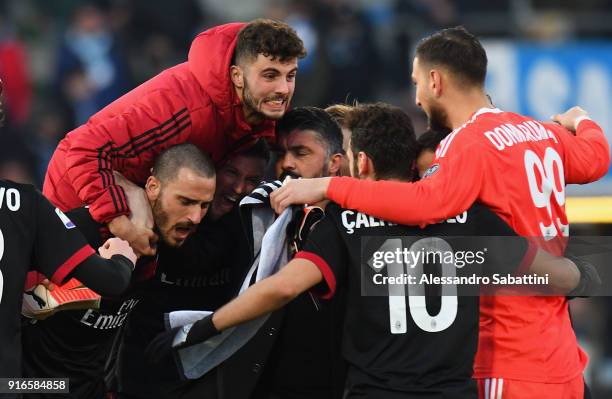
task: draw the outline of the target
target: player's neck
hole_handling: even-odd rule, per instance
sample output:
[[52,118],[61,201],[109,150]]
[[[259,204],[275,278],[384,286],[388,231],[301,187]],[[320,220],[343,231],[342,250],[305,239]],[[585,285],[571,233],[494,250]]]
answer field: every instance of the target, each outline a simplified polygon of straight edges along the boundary
[[474,113],[483,108],[494,108],[487,96],[481,91],[465,94],[456,100],[452,102],[452,106],[448,107],[448,121],[450,122],[452,129],[457,129],[468,121]]

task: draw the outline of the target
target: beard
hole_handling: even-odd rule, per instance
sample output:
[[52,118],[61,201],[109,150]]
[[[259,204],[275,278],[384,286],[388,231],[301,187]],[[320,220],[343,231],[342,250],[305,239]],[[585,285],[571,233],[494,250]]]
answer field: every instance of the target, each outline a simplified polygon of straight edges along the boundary
[[154,227],[155,231],[163,242],[169,246],[173,246],[169,239],[165,230],[165,228],[168,223],[169,217],[167,213],[163,207],[161,199],[161,192],[159,197],[154,203],[152,209],[154,223]]
[[152,210],[155,227],[153,228],[160,238],[167,246],[176,248],[181,246],[185,240],[179,242],[171,239],[168,234],[175,228],[184,228],[194,230],[196,225],[189,221],[185,222],[179,222],[172,226],[169,225],[169,220],[170,218],[167,212],[164,208],[161,200],[162,196],[160,192],[160,197],[153,203]]
[[432,104],[430,107],[430,112],[428,116],[428,120],[429,128],[434,131],[442,132],[443,131],[452,130],[446,111],[436,104]]
[[252,94],[246,77],[244,79],[244,86],[242,91],[243,103],[247,108],[249,110],[249,114],[259,119],[265,119],[266,115],[259,111],[256,100]]
[[244,76],[244,86],[242,90],[243,103],[248,110],[248,114],[257,119],[279,119],[285,114],[275,115],[268,115],[260,111],[258,104],[268,101],[281,100],[287,104],[289,100],[287,96],[277,95],[266,97],[259,101],[253,96],[252,92],[248,83],[248,80]]

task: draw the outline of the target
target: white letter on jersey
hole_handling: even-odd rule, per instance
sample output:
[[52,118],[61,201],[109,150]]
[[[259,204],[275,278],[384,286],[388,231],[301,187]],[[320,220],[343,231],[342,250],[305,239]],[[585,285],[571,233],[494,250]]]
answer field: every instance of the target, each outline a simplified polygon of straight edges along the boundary
[[17,211],[20,207],[20,194],[18,190],[11,188],[7,190],[3,186],[0,190],[0,209],[3,205],[5,197],[6,192],[6,197],[7,205],[8,209],[12,211]]

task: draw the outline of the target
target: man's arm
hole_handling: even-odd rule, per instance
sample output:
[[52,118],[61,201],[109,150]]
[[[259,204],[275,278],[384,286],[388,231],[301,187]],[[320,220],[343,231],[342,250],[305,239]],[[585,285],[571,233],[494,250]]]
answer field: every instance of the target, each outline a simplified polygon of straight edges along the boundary
[[539,277],[548,277],[548,283],[546,287],[542,287],[545,294],[567,295],[578,289],[581,293],[585,290],[592,290],[595,282],[590,280],[592,275],[590,271],[592,267],[584,262],[573,261],[565,257],[553,255],[538,247],[544,242],[542,238],[526,238],[518,236],[514,230],[496,214],[487,208],[479,206],[473,213],[478,223],[476,226],[480,235],[478,243],[483,247],[487,248],[487,274],[498,273],[509,273],[517,275],[535,275]]
[[276,274],[265,279],[250,287],[242,294],[215,312],[213,318],[214,326],[220,331],[259,317],[282,307],[300,294],[315,286],[323,280],[323,276],[318,267],[311,261],[304,259],[293,259]]
[[[596,123],[588,118],[587,112],[578,107],[574,107],[563,114],[553,116],[553,120],[561,124],[546,124],[547,127],[554,131],[557,138],[563,143],[565,180],[566,183],[584,184],[598,180],[607,173],[610,165],[610,148],[603,131]],[[570,133],[575,131],[575,136]]]
[[157,363],[167,356],[174,350],[198,344],[205,341],[226,329],[259,317],[278,309],[285,305],[301,293],[306,291],[323,280],[323,275],[314,263],[305,259],[293,259],[277,273],[251,286],[242,294],[222,307],[214,313],[194,323],[185,335],[181,335],[182,327],[177,327],[157,335],[146,348],[145,355],[149,362]]
[[75,268],[66,279],[67,281],[72,277],[76,278],[86,286],[100,295],[105,296],[115,296],[123,293],[128,288],[136,260],[136,256],[127,242],[118,238],[111,238],[104,243],[99,249],[100,256],[94,254],[87,258],[75,267]]
[[472,205],[478,196],[488,169],[484,165],[483,157],[485,149],[474,144],[468,149],[463,149],[436,161],[439,165],[438,169],[429,177],[414,183],[391,181],[373,181],[342,177],[292,180],[285,183],[282,187],[270,195],[274,209],[278,212],[295,203],[306,203],[311,204],[327,198],[337,203],[344,208],[353,209],[389,221],[406,225],[423,225],[435,223],[459,214]]
[[120,172],[114,171],[113,173],[117,182],[124,190],[131,213],[130,217],[123,215],[115,218],[108,225],[109,229],[114,236],[122,238],[129,242],[138,255],[146,255],[150,256],[155,254],[158,237],[153,231],[154,221],[151,207],[144,189],[136,185],[123,176]]
[[124,171],[131,168],[149,168],[157,154],[171,145],[185,141],[191,133],[191,119],[189,111],[182,99],[166,90],[157,90],[138,98],[126,109],[110,117],[105,117],[103,112],[91,118],[89,122],[67,135],[66,140],[69,148],[65,160],[68,180],[84,204],[88,204],[92,215],[96,221],[106,223],[121,215],[129,215],[130,211],[123,189],[116,183],[113,170]]

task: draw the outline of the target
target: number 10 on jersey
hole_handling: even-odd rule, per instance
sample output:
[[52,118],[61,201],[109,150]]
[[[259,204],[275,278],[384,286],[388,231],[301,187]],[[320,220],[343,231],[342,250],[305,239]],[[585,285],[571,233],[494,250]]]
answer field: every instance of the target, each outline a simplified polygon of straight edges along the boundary
[[[399,259],[394,258],[392,262],[386,264],[387,275],[390,281],[403,281],[404,284],[395,284],[388,283],[390,328],[391,334],[402,334],[407,332],[407,322],[406,297],[408,297],[408,309],[415,324],[421,329],[428,332],[440,332],[450,327],[456,318],[458,309],[457,290],[456,285],[446,284],[441,286],[441,304],[439,312],[434,315],[429,314],[426,305],[425,286],[419,283],[424,273],[422,258],[413,257],[418,261],[412,265],[407,265]],[[452,251],[452,247],[445,240],[435,237],[427,237],[416,241],[409,247],[408,252],[443,251],[441,252]],[[401,238],[389,238],[376,250],[385,253],[405,253]],[[451,263],[443,263],[441,268],[443,277],[456,277],[456,266]]]

